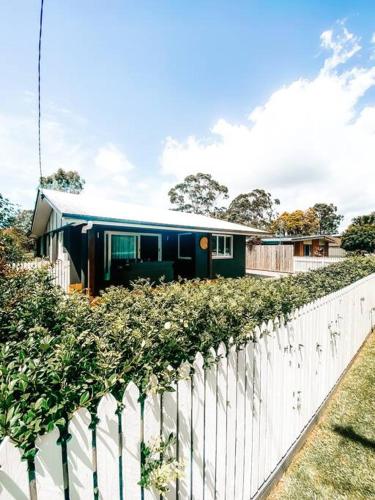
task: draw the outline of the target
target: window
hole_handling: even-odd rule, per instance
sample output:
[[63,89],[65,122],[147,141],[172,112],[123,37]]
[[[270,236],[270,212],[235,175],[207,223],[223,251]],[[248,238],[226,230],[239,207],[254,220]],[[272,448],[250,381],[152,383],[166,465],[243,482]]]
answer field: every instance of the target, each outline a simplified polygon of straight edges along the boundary
[[180,259],[191,260],[193,256],[194,246],[194,241],[193,234],[191,233],[181,233],[183,234],[178,234],[178,258]]
[[212,235],[212,257],[216,259],[225,258],[233,258],[233,236],[229,235]]
[[303,246],[304,256],[311,256],[312,252],[311,253],[312,247],[312,245],[308,244],[304,244]]
[[121,266],[138,260],[140,261],[147,260],[145,261],[161,260],[161,235],[148,233],[143,234],[135,233],[126,233],[118,231],[105,231],[104,236],[104,267],[105,279],[109,280],[111,276],[111,268],[113,265]]

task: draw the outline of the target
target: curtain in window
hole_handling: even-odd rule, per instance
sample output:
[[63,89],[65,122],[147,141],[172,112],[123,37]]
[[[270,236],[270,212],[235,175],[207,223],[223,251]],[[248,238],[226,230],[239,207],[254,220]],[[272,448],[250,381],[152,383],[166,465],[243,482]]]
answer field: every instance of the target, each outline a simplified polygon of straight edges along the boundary
[[113,260],[132,259],[136,259],[136,240],[135,236],[125,235],[112,235],[111,248],[111,255]]

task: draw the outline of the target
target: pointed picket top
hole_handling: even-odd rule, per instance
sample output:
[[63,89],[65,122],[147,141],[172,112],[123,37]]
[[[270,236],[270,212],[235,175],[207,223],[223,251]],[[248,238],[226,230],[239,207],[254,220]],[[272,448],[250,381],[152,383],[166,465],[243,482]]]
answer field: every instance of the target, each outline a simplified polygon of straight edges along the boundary
[[275,320],[269,319],[267,325],[267,329],[270,335],[272,336],[277,327],[275,325]]
[[189,379],[191,374],[192,368],[191,364],[187,361],[183,361],[180,365],[177,370],[178,376],[178,380],[184,380]]
[[266,322],[264,321],[263,321],[260,326],[260,330],[261,332],[260,337],[263,337],[268,334],[268,326]]
[[227,351],[225,344],[222,342],[220,342],[220,343],[217,350],[217,356],[220,357],[226,357]]
[[0,498],[5,500],[8,499],[29,500],[29,487],[27,466],[27,462],[21,460],[22,454],[22,450],[13,443],[7,435],[0,444]]
[[261,332],[262,334],[260,327],[257,325],[254,329],[254,338],[255,342],[259,342],[260,336],[261,338]]
[[215,349],[212,347],[210,348],[209,349],[209,355],[212,356],[213,359],[216,360],[216,356],[217,357]]
[[278,329],[280,327],[281,323],[280,317],[278,316],[276,316],[273,320],[273,324],[275,329]]
[[193,366],[195,370],[202,370],[203,368],[204,363],[204,359],[201,353],[199,352],[198,352],[195,357],[194,363]]
[[132,381],[130,381],[127,385],[123,394],[123,396],[122,401],[125,406],[129,401],[133,402],[138,401],[139,396],[140,392],[138,386]]

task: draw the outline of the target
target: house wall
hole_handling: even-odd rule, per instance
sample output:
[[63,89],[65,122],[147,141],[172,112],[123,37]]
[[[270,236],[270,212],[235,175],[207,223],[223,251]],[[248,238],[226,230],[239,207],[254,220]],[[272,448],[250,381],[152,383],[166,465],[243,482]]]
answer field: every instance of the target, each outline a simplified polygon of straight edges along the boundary
[[64,247],[69,257],[70,265],[70,284],[80,283],[82,279],[81,271],[82,269],[82,237],[81,232],[82,226],[75,227],[68,227],[64,228],[63,232],[64,242]]
[[233,238],[233,259],[212,259],[212,277],[219,275],[223,277],[231,277],[231,278],[243,276],[246,274],[245,262],[246,258],[246,236],[234,235]]
[[[233,258],[223,259],[210,259],[211,246],[206,250],[200,249],[200,239],[206,236],[211,244],[211,234],[207,233],[191,233],[194,241],[194,254],[191,260],[178,259],[178,231],[159,231],[155,229],[145,229],[137,230],[133,228],[122,228],[124,232],[135,233],[154,234],[158,233],[162,235],[162,261],[174,261],[174,280],[180,276],[184,278],[209,278],[219,275],[225,277],[237,277],[245,275],[246,242],[244,236],[233,236]],[[105,281],[104,270],[104,231],[120,231],[119,226],[95,226],[86,234],[82,234],[82,226],[64,228],[64,245],[70,258],[71,284],[81,282],[84,288],[89,287],[92,294],[97,295],[99,291],[106,288],[111,282]],[[142,267],[146,273],[147,266]],[[87,280],[91,277],[90,282]]]

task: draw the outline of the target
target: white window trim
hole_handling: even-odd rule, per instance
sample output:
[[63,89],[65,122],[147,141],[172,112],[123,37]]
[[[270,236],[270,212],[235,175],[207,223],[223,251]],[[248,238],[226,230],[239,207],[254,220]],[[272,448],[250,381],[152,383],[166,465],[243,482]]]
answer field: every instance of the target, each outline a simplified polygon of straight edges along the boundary
[[191,235],[194,233],[188,232],[186,233],[179,233],[178,236],[178,259],[181,260],[192,260],[193,257],[191,256],[181,256],[180,253],[180,237],[183,236]]
[[[225,259],[233,259],[233,235],[229,234],[212,234],[212,238],[213,237],[219,238],[218,237],[230,238],[230,255],[215,255],[212,251],[212,259],[218,260]],[[216,248],[218,249],[218,239],[217,242]],[[225,246],[224,244],[224,248],[225,250]]]
[[[137,253],[136,258],[140,259],[141,245],[140,246],[141,236],[150,236],[158,238],[158,261],[162,261],[162,235],[157,233],[139,233],[119,231],[104,231],[104,270],[105,280],[110,280],[110,273],[112,256],[111,247],[111,235],[123,235],[134,236],[136,239],[136,251]],[[108,237],[108,256],[107,251],[106,241]]]

